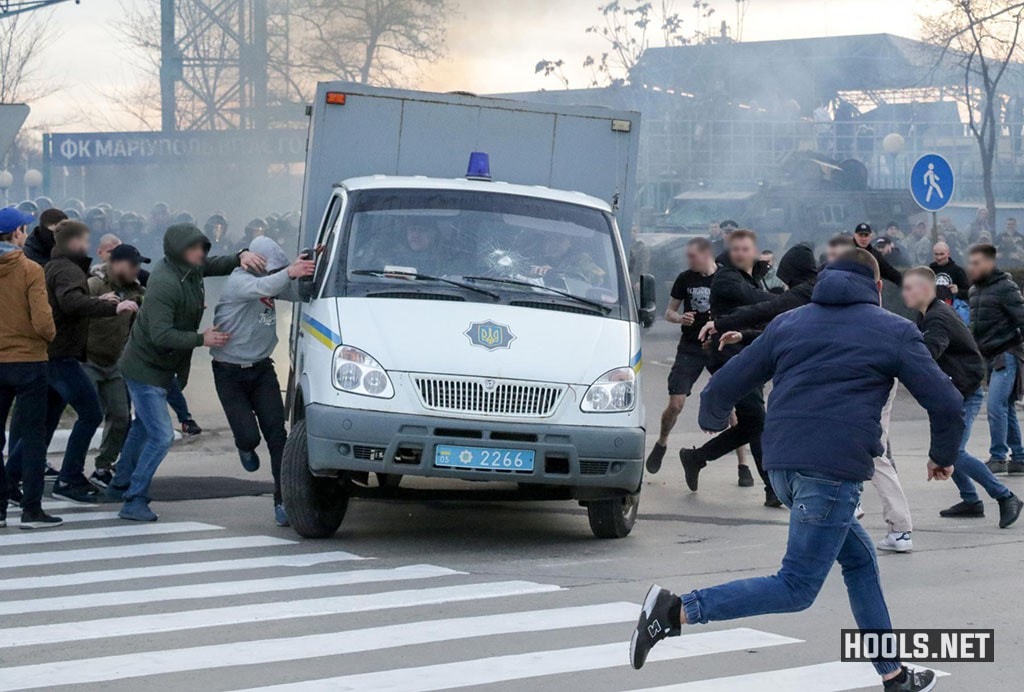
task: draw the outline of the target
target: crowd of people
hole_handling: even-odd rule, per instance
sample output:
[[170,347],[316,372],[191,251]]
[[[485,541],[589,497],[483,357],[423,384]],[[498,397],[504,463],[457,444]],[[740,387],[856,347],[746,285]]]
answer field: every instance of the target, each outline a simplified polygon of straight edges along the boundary
[[[5,307],[0,315],[0,451],[9,442],[6,463],[0,463],[0,527],[6,526],[8,506],[21,507],[21,529],[58,527],[62,521],[41,508],[46,476],[53,475],[52,497],[75,503],[120,502],[119,518],[130,521],[157,521],[150,507],[152,478],[171,447],[175,434],[168,408],[175,412],[184,435],[201,434],[182,392],[188,381],[192,352],[203,346],[211,349],[216,389],[225,410],[242,466],[252,473],[261,467],[256,447],[266,437],[274,483],[274,520],[279,526],[289,525],[280,490],[280,467],[285,438],[284,408],[271,354],[277,342],[275,299],[296,300],[296,280],[313,275],[313,258],[289,259],[265,221],[251,224],[242,243],[228,243],[223,216],[204,232],[191,220],[153,217],[148,228],[126,241],[86,214],[80,221],[59,208],[44,208],[36,217],[19,207],[0,208],[0,271]],[[67,406],[76,413],[59,470],[48,467],[45,455]],[[215,309],[217,326],[198,332],[206,305],[203,281],[205,276],[228,276]],[[104,432],[91,476],[85,474],[90,441],[101,424]],[[89,257],[94,243],[98,262]]]
[[[1007,485],[1012,475],[1024,478],[1024,452],[1015,405],[1022,395],[1021,361],[1024,357],[1024,297],[1012,278],[996,265],[1001,251],[982,235],[964,252],[964,268],[952,259],[948,236],[934,244],[930,232],[914,229],[906,241],[915,265],[901,272],[891,262],[889,234],[878,239],[866,222],[830,240],[820,262],[809,245],[797,244],[783,255],[774,274],[785,290],[769,290],[764,281],[769,269],[754,232],[723,221],[716,237],[689,240],[686,266],[674,283],[665,318],[682,329],[676,359],[668,378],[669,402],[663,414],[661,432],[645,463],[650,474],[661,470],[670,433],[697,379],[707,370],[712,375],[700,398],[699,427],[714,436],[700,448],[677,450],[687,486],[696,493],[704,467],[747,443],[765,487],[765,506],[790,508],[789,542],[779,573],[676,594],[655,584],[648,592],[629,648],[633,667],[642,668],[651,649],[663,638],[680,635],[685,625],[802,610],[812,605],[834,563],[840,563],[854,616],[861,631],[889,631],[892,626],[880,583],[875,549],[902,553],[913,550],[911,510],[894,465],[887,435],[897,388],[902,386],[927,410],[931,434],[927,464],[929,480],[953,479],[960,500],[940,512],[941,518],[984,518],[986,509],[975,483],[998,505],[998,527],[1007,529],[1019,519],[1024,503]],[[882,653],[873,662],[886,691],[925,692],[935,686],[934,672],[903,667],[897,656]],[[878,493],[889,532],[875,546],[860,523],[861,484],[870,480]],[[974,422],[986,397],[991,449],[987,462],[974,457],[967,448]],[[881,307],[883,280],[896,283],[913,322]],[[768,380],[774,384],[766,407],[763,389]]]
[[[63,218],[81,222],[88,226],[93,236],[99,240],[97,255],[101,257],[105,236],[114,236],[122,242],[136,247],[143,255],[157,257],[163,255],[163,235],[172,224],[198,224],[197,218],[187,210],[174,211],[166,202],[155,202],[147,214],[115,208],[103,201],[87,208],[81,200],[71,198],[58,207],[49,197],[40,197],[34,200],[25,200],[15,206],[20,211],[38,218],[46,210],[53,216],[63,213]],[[298,238],[299,212],[271,213],[264,217],[257,217],[247,221],[240,234],[231,226],[225,212],[216,209],[207,217],[201,228],[209,240],[213,253],[234,252],[247,248],[254,238],[262,236],[270,237],[283,247],[295,247]]]

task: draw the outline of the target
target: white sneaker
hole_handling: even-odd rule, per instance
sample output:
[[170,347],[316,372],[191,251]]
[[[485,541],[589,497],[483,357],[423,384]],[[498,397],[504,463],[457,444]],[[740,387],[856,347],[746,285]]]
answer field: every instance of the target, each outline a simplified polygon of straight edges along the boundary
[[864,512],[860,503],[859,502],[855,509],[855,518],[860,521],[865,516],[865,512]]
[[880,550],[903,553],[912,551],[913,546],[910,532],[890,532],[883,540],[875,546]]

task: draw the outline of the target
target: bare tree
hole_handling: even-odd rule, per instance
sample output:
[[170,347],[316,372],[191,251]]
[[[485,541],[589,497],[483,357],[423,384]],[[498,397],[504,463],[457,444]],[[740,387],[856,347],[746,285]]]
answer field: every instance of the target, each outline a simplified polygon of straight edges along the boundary
[[983,189],[990,220],[995,223],[996,211],[993,176],[1001,128],[1000,113],[1002,109],[1000,86],[1021,44],[1024,21],[1024,2],[1009,2],[1005,0],[943,0],[944,9],[940,13],[923,18],[925,39],[941,48],[939,69],[954,68],[961,73],[962,87],[961,97],[967,111],[969,128],[977,143],[981,160]]
[[409,68],[441,58],[446,48],[446,25],[454,9],[453,0],[292,0],[293,42],[296,66],[312,81],[326,77],[379,85],[401,85],[409,82]]
[[[674,0],[660,0],[656,2],[645,0],[612,0],[597,7],[602,20],[585,28],[585,32],[600,38],[605,47],[601,52],[587,55],[582,66],[590,72],[589,86],[613,86],[627,83],[632,70],[655,39],[655,45],[665,46],[682,45],[705,40],[706,36],[698,31],[689,36],[684,33],[683,18],[676,10]],[[556,78],[568,89],[570,83],[564,72],[565,61],[561,59],[542,59],[536,64],[535,73]],[[700,19],[708,19],[715,10],[705,2],[695,2],[693,6],[697,11]]]
[[33,101],[52,93],[53,85],[41,77],[39,61],[42,53],[57,37],[51,26],[52,11],[38,11],[31,14],[16,14],[0,21],[0,103],[20,103]]

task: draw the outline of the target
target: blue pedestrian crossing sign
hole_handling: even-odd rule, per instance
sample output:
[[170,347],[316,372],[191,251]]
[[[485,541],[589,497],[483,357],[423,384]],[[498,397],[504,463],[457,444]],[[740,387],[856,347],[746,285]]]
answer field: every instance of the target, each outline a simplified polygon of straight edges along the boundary
[[953,170],[948,161],[942,156],[935,154],[927,154],[918,159],[911,172],[910,181],[910,190],[917,204],[926,211],[937,212],[949,203],[953,195],[955,187]]

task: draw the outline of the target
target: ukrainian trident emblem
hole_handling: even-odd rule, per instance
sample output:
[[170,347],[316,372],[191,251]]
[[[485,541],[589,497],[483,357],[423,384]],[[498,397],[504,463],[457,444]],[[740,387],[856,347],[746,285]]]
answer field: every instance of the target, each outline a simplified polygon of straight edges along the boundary
[[472,323],[464,333],[473,345],[480,346],[488,350],[507,349],[516,338],[507,325],[499,324],[489,320],[485,322]]

